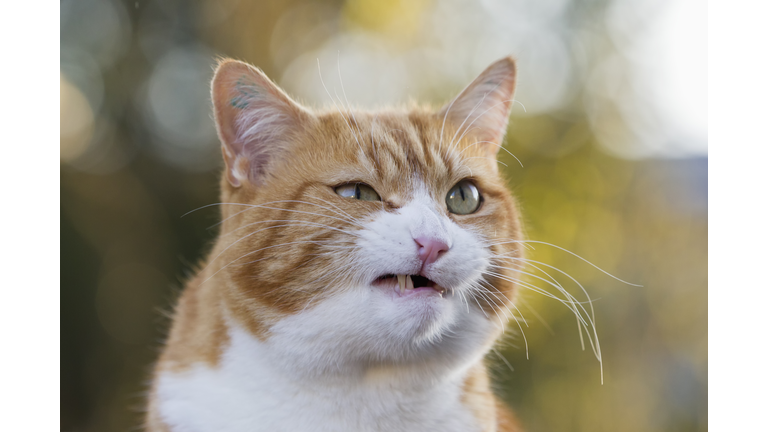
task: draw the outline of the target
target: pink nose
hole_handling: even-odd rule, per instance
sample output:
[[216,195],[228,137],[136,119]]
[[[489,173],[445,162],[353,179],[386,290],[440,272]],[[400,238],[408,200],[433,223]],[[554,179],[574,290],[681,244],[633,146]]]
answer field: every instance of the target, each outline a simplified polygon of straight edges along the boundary
[[443,242],[433,238],[419,237],[414,239],[419,247],[419,258],[423,261],[423,267],[436,261],[440,255],[440,254],[449,250],[449,246]]

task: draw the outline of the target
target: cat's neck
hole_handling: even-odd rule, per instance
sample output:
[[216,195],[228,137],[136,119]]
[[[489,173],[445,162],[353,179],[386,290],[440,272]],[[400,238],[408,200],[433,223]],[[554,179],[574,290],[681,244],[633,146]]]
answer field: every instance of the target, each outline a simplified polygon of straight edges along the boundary
[[[448,374],[415,373],[426,369],[387,366],[345,367],[346,374],[327,373],[312,375],[312,371],[298,370],[302,363],[286,356],[286,342],[278,337],[262,340],[225,315],[228,339],[216,366],[200,362],[181,371],[161,373],[156,394],[167,424],[196,426],[206,430],[227,431],[232,419],[245,418],[270,430],[269,424],[284,429],[313,430],[319,425],[335,430],[470,430],[477,427],[477,418],[464,402],[467,380],[475,373],[485,373],[483,369],[465,367]],[[208,407],[211,411],[228,415],[207,416],[207,410],[190,411],[186,406],[187,402],[191,406]],[[180,397],[186,401],[183,405],[165,404],[162,401],[178,401]],[[255,413],[254,406],[263,407]]]
[[[316,388],[316,392],[332,392],[357,393],[362,395],[367,392],[378,393],[385,392],[419,394],[427,394],[446,385],[451,386],[462,380],[468,368],[482,360],[480,355],[465,358],[460,362],[448,362],[441,358],[421,358],[399,363],[373,362],[368,359],[355,358],[353,354],[344,352],[344,348],[328,344],[328,351],[308,349],[306,340],[295,333],[287,334],[275,333],[265,340],[259,339],[228,317],[229,343],[222,356],[222,365],[242,370],[257,369],[282,381],[284,385],[306,388]],[[287,328],[295,329],[297,325],[287,324]]]

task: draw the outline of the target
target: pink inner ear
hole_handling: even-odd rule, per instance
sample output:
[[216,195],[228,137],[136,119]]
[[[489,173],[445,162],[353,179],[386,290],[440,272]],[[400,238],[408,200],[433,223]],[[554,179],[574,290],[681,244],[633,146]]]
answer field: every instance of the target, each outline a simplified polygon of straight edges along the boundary
[[514,63],[511,58],[505,58],[491,65],[482,73],[453,101],[441,111],[457,130],[450,139],[456,141],[468,136],[479,142],[489,144],[484,146],[490,152],[494,154],[498,151],[505,133],[515,88],[516,72]]
[[266,173],[266,168],[271,158],[277,155],[280,149],[280,138],[286,135],[293,119],[280,108],[253,98],[249,106],[245,108],[237,115],[235,124],[237,140],[241,147],[240,154],[249,161],[249,180],[258,184]]
[[302,117],[307,115],[306,111],[289,98],[259,70],[240,62],[230,60],[222,63],[215,74],[213,82],[213,96],[217,126],[222,144],[228,179],[233,186],[239,186],[245,182],[257,185],[262,183],[268,171],[268,166],[279,154],[287,144],[287,135],[300,125]]

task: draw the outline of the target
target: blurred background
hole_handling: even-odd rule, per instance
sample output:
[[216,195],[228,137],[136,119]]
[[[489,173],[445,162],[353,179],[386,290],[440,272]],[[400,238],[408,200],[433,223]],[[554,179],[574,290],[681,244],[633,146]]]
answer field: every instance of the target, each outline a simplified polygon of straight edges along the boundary
[[[439,105],[449,100],[491,62],[510,53],[517,58],[520,79],[505,146],[524,164],[501,152],[502,168],[523,208],[528,238],[567,248],[637,287],[622,284],[558,248],[537,244],[529,257],[564,270],[585,286],[593,301],[605,377],[592,350],[582,351],[575,317],[563,304],[531,291],[524,292],[520,309],[525,339],[513,321],[504,345],[490,357],[498,393],[514,407],[529,431],[707,431],[707,64],[706,6],[692,0],[650,1],[610,0],[465,1],[457,0],[302,0],[159,0],[155,1],[61,0],[60,5],[61,278],[61,427],[62,431],[127,431],[139,427],[147,380],[168,322],[165,317],[191,269],[216,237],[217,208],[189,211],[217,201],[220,152],[211,115],[209,83],[217,56],[234,57],[255,64],[298,99],[314,107],[331,103],[320,82],[321,73],[332,94],[340,90],[339,73],[343,74],[345,94],[353,105],[368,107],[419,100]],[[580,300],[587,299],[570,279],[561,275],[557,279]],[[531,283],[554,292],[552,288],[531,277]]]

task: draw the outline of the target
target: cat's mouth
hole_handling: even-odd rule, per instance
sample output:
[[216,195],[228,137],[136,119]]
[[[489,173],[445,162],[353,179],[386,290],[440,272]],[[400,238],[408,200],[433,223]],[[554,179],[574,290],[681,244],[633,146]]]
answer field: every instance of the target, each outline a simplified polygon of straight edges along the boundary
[[434,291],[442,297],[445,293],[445,288],[437,284],[433,281],[423,276],[419,275],[387,274],[377,278],[373,284],[388,286],[392,286],[399,295],[403,296],[422,291]]

